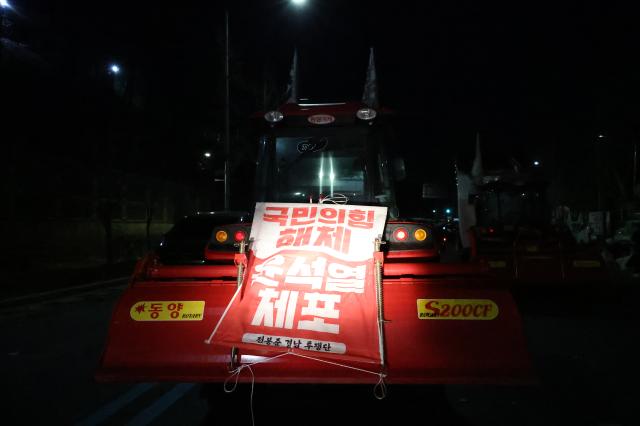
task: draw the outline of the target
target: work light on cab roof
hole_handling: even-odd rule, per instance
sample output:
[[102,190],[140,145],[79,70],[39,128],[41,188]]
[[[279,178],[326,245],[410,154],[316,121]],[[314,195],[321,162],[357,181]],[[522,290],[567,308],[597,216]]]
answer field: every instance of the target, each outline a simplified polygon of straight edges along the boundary
[[357,111],[356,116],[360,119],[364,121],[368,121],[372,120],[377,116],[377,112],[374,109],[370,108],[362,108]]
[[272,111],[268,111],[264,116],[265,120],[270,123],[275,123],[279,122],[283,120],[284,116],[280,111],[274,110]]

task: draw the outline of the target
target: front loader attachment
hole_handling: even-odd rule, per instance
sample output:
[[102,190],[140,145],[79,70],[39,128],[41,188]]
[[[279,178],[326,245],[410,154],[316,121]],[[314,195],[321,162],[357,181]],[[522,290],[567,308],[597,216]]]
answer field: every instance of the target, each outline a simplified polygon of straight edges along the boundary
[[[386,376],[387,383],[532,383],[531,367],[518,311],[509,291],[471,264],[387,263],[384,267],[383,294]],[[158,267],[147,278],[134,280],[119,300],[114,312],[104,353],[96,377],[100,381],[136,382],[141,381],[222,382],[230,375],[231,353],[230,348],[205,343],[236,290],[236,280],[233,266],[201,266],[183,267]],[[272,359],[274,352],[240,350],[234,360],[235,364],[252,363],[256,382],[275,383],[375,383],[379,377],[353,369],[294,356],[284,356]],[[372,364],[352,363],[354,367],[371,370]]]

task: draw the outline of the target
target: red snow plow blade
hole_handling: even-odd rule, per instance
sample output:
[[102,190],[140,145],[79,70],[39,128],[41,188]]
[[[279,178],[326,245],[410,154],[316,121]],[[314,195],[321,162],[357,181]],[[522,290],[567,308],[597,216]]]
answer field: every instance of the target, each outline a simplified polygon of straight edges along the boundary
[[535,285],[543,286],[547,284],[578,284],[603,281],[607,279],[608,275],[605,263],[597,248],[592,246],[582,246],[575,244],[564,244],[558,240],[546,241],[542,238],[524,239],[515,238],[515,242],[485,250],[477,256],[477,260],[487,264],[496,278],[509,280],[516,284]]
[[[488,383],[505,384],[534,382],[518,310],[509,292],[496,281],[488,278],[471,264],[386,263],[384,267],[383,289],[385,326],[386,382],[391,383]],[[228,348],[205,343],[236,290],[233,266],[196,266],[192,267],[158,267],[147,280],[134,281],[118,302],[113,315],[106,346],[96,378],[104,382],[168,381],[185,382],[222,382],[229,376],[230,352]],[[257,383],[375,383],[379,377],[355,370],[294,356],[285,356],[270,360],[278,352],[241,351],[238,358],[240,364],[267,361],[252,366]],[[378,366],[364,363],[351,363],[356,367],[374,372]],[[145,320],[141,320],[136,312],[144,304]],[[152,307],[165,309],[154,320]],[[172,314],[180,304],[185,308],[176,314]],[[251,380],[248,376],[242,375],[241,380]]]

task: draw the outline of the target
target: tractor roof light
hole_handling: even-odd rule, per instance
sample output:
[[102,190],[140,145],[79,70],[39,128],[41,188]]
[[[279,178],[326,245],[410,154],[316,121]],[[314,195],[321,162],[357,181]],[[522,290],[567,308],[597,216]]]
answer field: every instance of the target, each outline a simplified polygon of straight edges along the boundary
[[272,111],[268,111],[264,116],[265,120],[270,123],[275,123],[279,122],[283,120],[284,116],[280,111],[274,110]]
[[223,243],[227,241],[228,237],[228,236],[227,232],[223,230],[220,230],[216,232],[215,236],[216,240],[220,243]]
[[357,111],[356,116],[360,119],[365,121],[369,121],[372,120],[377,116],[377,112],[373,109],[369,108],[362,108]]

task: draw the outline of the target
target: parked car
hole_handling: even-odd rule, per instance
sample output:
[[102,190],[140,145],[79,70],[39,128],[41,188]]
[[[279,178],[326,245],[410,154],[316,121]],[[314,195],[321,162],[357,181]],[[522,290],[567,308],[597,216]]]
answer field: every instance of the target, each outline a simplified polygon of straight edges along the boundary
[[167,264],[205,264],[204,255],[205,247],[212,237],[214,228],[224,225],[252,221],[250,213],[243,211],[219,211],[217,212],[200,212],[194,215],[186,216],[175,224],[163,237],[156,251],[162,263]]

